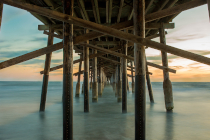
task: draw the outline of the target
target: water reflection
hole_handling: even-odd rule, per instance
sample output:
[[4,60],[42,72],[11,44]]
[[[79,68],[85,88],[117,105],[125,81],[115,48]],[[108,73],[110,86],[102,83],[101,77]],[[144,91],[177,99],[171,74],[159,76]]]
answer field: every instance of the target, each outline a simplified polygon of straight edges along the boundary
[[173,140],[174,136],[174,115],[173,111],[169,111],[165,113],[165,140]]

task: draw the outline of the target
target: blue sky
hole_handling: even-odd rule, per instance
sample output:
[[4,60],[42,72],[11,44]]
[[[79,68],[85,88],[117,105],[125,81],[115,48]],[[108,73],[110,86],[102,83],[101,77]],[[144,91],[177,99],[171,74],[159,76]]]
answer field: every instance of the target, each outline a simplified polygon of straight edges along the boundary
[[[43,47],[46,47],[47,43],[47,37],[42,31],[38,31],[38,25],[43,24],[29,13],[29,12],[15,8],[10,6],[4,5],[3,17],[2,21],[2,25],[0,33],[0,62],[4,61],[9,59]],[[210,29],[208,12],[207,5],[204,5],[199,7],[189,10],[183,12],[176,17],[172,22],[176,23],[175,24],[175,29],[167,30],[168,34],[167,33],[166,40],[167,44],[181,49],[186,50],[209,57],[210,57]],[[171,74],[172,81],[210,81],[208,77],[210,73],[209,71],[210,67],[209,66],[185,59],[168,54],[169,58],[169,66],[177,70],[177,74]],[[41,56],[32,60],[27,61],[11,67],[1,70],[0,73],[1,80],[42,80],[42,76],[38,72],[43,69],[44,65],[45,56]],[[161,58],[160,51],[149,48],[146,51],[148,61],[150,61],[161,65]],[[53,53],[52,62],[51,67],[62,63],[62,50]],[[150,71],[153,72],[153,76],[150,77],[154,81],[162,81],[162,71],[149,67]],[[51,80],[62,80],[62,69],[51,73]],[[60,42],[62,40],[54,39],[54,43]],[[159,42],[159,37],[153,40]],[[75,73],[77,70],[78,63],[75,67]],[[79,59],[76,54],[74,59]]]

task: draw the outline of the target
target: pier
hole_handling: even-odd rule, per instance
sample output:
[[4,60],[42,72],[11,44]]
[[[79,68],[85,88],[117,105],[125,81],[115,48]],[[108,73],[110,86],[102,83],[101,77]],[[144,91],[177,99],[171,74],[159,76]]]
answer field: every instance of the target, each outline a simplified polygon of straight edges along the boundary
[[[39,112],[41,116],[45,116],[49,78],[51,72],[63,68],[62,106],[62,110],[60,115],[62,119],[62,129],[58,131],[63,133],[61,137],[65,140],[82,139],[122,139],[125,134],[131,139],[140,140],[145,140],[148,135],[147,128],[147,107],[146,98],[148,95],[150,107],[154,107],[156,101],[152,85],[150,67],[153,67],[162,70],[163,76],[163,80],[164,110],[166,114],[172,113],[175,107],[174,102],[172,81],[170,79],[170,74],[176,74],[176,70],[168,65],[168,53],[204,64],[210,65],[210,58],[168,45],[165,35],[167,34],[166,29],[171,30],[175,29],[175,24],[171,21],[183,11],[197,7],[205,4],[210,7],[209,0],[129,0],[106,0],[102,1],[94,0],[27,0],[0,0],[0,22],[2,18],[3,4],[5,4],[26,10],[43,23],[42,25],[37,25],[39,31],[48,36],[47,46],[0,63],[0,70],[1,70],[40,56],[45,55],[45,63],[42,71],[39,73],[43,75],[43,83],[41,88]],[[148,47],[161,51],[162,65],[157,64],[147,61],[147,55],[145,51]],[[82,123],[76,119],[75,112],[78,113],[81,120],[81,113],[96,120],[93,124],[83,121],[85,129],[84,134],[78,133],[78,128],[75,123]],[[53,52],[61,49],[63,50],[63,63],[54,67],[51,66]],[[92,133],[99,129],[99,124],[104,128],[100,130],[110,133],[105,136],[104,132],[97,134]],[[78,76],[77,81],[76,89],[74,92],[73,81],[73,76]],[[78,72],[73,73],[73,68],[75,63],[79,63]],[[114,122],[120,121],[124,122],[126,129],[122,126],[118,124],[114,126]],[[53,44],[53,38],[63,39],[60,43]],[[81,58],[73,60],[73,52],[77,53]],[[79,107],[74,107],[73,102],[80,100]],[[111,134],[112,129],[121,131],[115,135]],[[159,42],[151,41],[157,37],[161,38]],[[125,125],[126,122],[124,117],[128,117],[129,125]],[[80,77],[84,77],[82,85],[80,81]],[[128,78],[131,78],[131,86],[128,82]],[[90,129],[86,135],[86,127]],[[81,69],[83,63],[85,69]],[[81,110],[79,113],[75,109]],[[129,114],[134,116],[129,118]]]

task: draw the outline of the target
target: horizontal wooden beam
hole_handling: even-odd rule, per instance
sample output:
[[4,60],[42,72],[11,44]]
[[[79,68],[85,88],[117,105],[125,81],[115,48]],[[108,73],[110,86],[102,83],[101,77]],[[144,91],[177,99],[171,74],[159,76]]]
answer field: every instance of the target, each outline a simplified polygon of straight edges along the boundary
[[[54,30],[63,30],[63,24],[54,24],[52,25],[51,25]],[[49,30],[49,25],[38,25],[38,30],[40,31],[45,30]],[[83,30],[85,29],[77,26],[72,27],[75,29],[73,30]]]
[[117,65],[122,64],[120,62],[113,60],[112,59],[101,56],[97,56],[100,58],[106,60],[115,64],[119,64]]
[[[116,52],[106,49],[96,46],[89,44],[83,43],[79,43],[83,46],[84,46],[94,49],[108,53],[116,56],[121,57],[134,61],[134,58],[130,56],[128,56],[124,54]],[[168,70],[169,72],[176,73],[176,70],[162,66],[149,62],[147,62],[147,65],[160,69],[164,70]]]
[[79,74],[83,74],[84,72],[84,70],[82,70],[82,71],[74,73],[73,75],[76,76]]
[[28,60],[32,59],[45,54],[49,53],[53,51],[56,51],[63,48],[63,42],[62,42],[52,45],[46,47],[32,52],[22,55],[18,57],[16,57],[6,61],[0,63],[0,69],[1,69],[17,64],[25,61]]
[[[161,23],[147,23],[146,25],[145,23],[145,28],[148,29],[157,29],[161,28]],[[174,29],[175,28],[175,24],[173,23],[164,23],[164,28],[167,29]],[[131,28],[127,28],[129,29],[133,29],[133,27],[129,27]]]
[[[146,29],[157,29],[161,28],[161,23],[147,23],[145,26]],[[164,23],[164,28],[167,29],[171,29],[175,28],[175,24],[173,23]]]
[[[161,24],[159,23],[147,23],[145,26],[146,29],[157,29],[161,27]],[[171,29],[175,28],[175,24],[173,23],[165,23],[164,26],[165,29]],[[52,24],[52,28],[55,30],[62,30],[63,28],[63,24],[54,24],[53,26]],[[45,30],[49,30],[49,25],[38,25],[38,30],[40,31]],[[74,26],[74,30],[84,30],[84,28],[80,27]],[[133,29],[133,27],[128,28],[131,29]]]

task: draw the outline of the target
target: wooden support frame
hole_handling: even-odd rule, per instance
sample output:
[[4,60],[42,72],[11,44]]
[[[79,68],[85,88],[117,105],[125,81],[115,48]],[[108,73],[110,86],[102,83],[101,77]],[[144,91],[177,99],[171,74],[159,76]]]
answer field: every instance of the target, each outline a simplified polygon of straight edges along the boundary
[[[128,56],[124,54],[116,52],[106,49],[93,45],[84,43],[81,43],[81,45],[89,47],[93,49],[96,49],[101,51],[104,52],[111,54],[116,56],[121,57],[134,61],[134,58],[130,56]],[[167,69],[167,71],[169,71],[173,73],[176,73],[176,71],[172,69],[166,67],[160,66],[156,64],[149,62],[147,62],[147,65],[161,69]]]
[[[112,28],[103,26],[101,25],[80,19],[57,12],[42,8],[41,7],[13,0],[0,0],[0,2],[1,2],[20,8],[46,16],[70,23],[72,23],[98,31],[102,32],[102,33],[98,33],[97,37],[101,35],[103,33],[115,36],[124,39],[140,44],[144,45],[149,46],[156,49],[165,51],[169,53],[183,57],[189,59],[209,65],[210,64],[210,60],[209,58],[179,49],[166,45],[165,45],[152,41],[138,37],[137,36],[122,32]],[[185,10],[205,4],[206,4],[206,0],[196,0],[189,2],[170,8],[157,12],[147,15],[145,19],[146,19],[147,22],[150,21],[178,13]],[[31,56],[24,59],[25,60],[31,59],[49,52],[55,51],[54,49],[50,49],[52,50],[48,50],[48,52],[43,52],[43,49],[39,54],[33,55],[30,54]],[[1,63],[0,64],[0,69],[7,67],[10,62],[6,61]],[[83,38],[83,40],[87,40],[91,38],[92,37],[88,36],[88,39]],[[21,61],[18,61],[18,63],[23,62],[23,59]],[[95,38],[96,34],[97,33],[93,33]]]
[[[98,54],[93,54],[89,56],[89,60],[90,59],[101,56],[107,53],[96,53]],[[52,71],[59,69],[64,67],[63,66],[63,65],[60,65],[53,67],[49,70]],[[73,64],[74,64],[78,63],[82,61],[84,61],[84,59],[82,58],[79,59],[75,60],[74,59]],[[109,50],[115,51],[119,49],[120,49],[120,47],[116,47]],[[43,74],[43,71],[41,71],[40,74]]]

